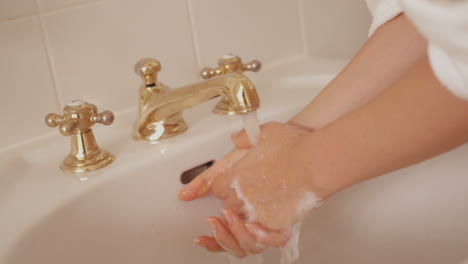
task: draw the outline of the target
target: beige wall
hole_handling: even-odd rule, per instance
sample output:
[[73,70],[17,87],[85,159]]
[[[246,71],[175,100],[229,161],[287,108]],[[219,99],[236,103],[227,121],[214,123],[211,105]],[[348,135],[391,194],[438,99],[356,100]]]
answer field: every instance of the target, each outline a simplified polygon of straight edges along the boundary
[[102,109],[109,109],[117,113],[135,105],[140,80],[133,72],[133,65],[139,58],[152,57],[159,59],[164,67],[159,79],[174,87],[199,80],[198,71],[202,66],[214,66],[218,57],[228,53],[237,53],[247,60],[257,58],[267,65],[287,57],[302,56],[350,57],[366,38],[369,16],[362,0],[133,0],[0,0],[0,116],[1,124],[0,151],[58,132],[44,126],[43,117],[50,112],[58,113],[66,102],[80,98],[96,104]]

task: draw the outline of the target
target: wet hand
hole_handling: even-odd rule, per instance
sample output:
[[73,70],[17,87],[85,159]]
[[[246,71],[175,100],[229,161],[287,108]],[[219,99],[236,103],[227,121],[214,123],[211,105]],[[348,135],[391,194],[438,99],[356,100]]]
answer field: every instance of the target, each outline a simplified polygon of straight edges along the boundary
[[[214,252],[226,250],[239,257],[243,257],[247,253],[259,253],[267,246],[281,247],[288,241],[288,229],[307,212],[298,212],[298,204],[304,199],[304,193],[308,191],[305,171],[296,158],[299,153],[295,153],[295,145],[300,143],[301,138],[311,133],[310,131],[294,126],[273,122],[262,126],[261,137],[257,146],[251,148],[249,141],[244,132],[232,137],[236,148],[213,166],[195,179],[179,193],[179,199],[187,201],[194,200],[211,192],[223,202],[225,210],[222,217],[212,217],[208,220],[213,233],[214,237],[203,236],[195,239],[198,244]],[[238,187],[254,209],[255,219],[248,219],[252,212],[248,212],[244,203],[237,197],[237,193],[232,187],[233,180],[238,181]],[[256,223],[245,223],[246,220],[252,220]]]

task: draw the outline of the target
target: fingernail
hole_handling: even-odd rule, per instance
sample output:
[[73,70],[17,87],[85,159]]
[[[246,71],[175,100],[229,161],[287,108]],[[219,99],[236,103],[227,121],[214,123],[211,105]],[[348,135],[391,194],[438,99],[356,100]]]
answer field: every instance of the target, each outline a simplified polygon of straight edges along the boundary
[[187,185],[183,187],[179,192],[179,193],[183,194],[187,194],[189,191],[191,187],[192,186]]
[[196,244],[200,244],[200,239],[199,238],[195,238],[194,240],[193,238],[193,242]]
[[223,215],[228,223],[228,224],[232,224],[233,222],[232,216],[228,210],[223,210]]
[[253,235],[258,238],[262,238],[267,236],[267,235],[264,231],[259,229],[255,226],[248,223],[245,225],[248,231]]
[[213,232],[215,233],[217,229],[217,226],[215,220],[212,218],[208,218],[207,221],[208,219],[208,223]]

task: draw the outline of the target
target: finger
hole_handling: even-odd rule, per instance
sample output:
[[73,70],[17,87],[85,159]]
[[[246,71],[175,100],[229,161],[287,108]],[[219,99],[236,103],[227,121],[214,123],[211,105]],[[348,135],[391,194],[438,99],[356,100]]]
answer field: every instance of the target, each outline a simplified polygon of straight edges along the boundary
[[194,238],[194,243],[195,243],[200,246],[206,248],[208,251],[213,252],[224,252],[225,250],[217,243],[215,238],[207,236],[201,236],[195,239]]
[[250,148],[251,146],[250,141],[245,130],[242,130],[235,133],[231,134],[231,138],[232,142],[236,145],[236,147],[243,149]]
[[178,195],[179,199],[185,201],[190,201],[201,197],[209,193],[212,182],[228,168],[234,163],[240,159],[246,154],[245,151],[238,149],[234,149],[211,167],[199,175],[180,191]]
[[241,248],[236,240],[227,227],[223,224],[221,220],[215,217],[208,218],[208,222],[213,233],[213,235],[219,245],[222,246],[225,251],[239,258],[242,258],[246,256],[246,252]]
[[278,231],[273,231],[267,230],[260,225],[255,223],[247,223],[245,225],[248,231],[254,236],[256,240],[262,244],[269,246],[278,247],[284,247],[288,241],[289,240],[289,236],[286,232]]
[[236,213],[231,210],[224,210],[223,215],[227,222],[231,232],[234,236],[238,242],[241,248],[253,254],[257,254],[262,252],[267,247],[260,243],[258,243],[254,236],[246,229],[244,223]]

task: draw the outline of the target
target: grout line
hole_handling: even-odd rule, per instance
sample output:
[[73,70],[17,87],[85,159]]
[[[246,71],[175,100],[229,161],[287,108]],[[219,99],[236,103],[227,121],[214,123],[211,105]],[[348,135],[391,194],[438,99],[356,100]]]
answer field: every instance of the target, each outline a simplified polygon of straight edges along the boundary
[[7,23],[19,21],[24,19],[28,19],[32,18],[36,16],[36,12],[34,12],[34,13],[26,15],[23,15],[11,18],[7,18],[2,20],[0,20],[0,25],[3,24],[7,24]]
[[190,20],[192,35],[193,44],[196,61],[198,68],[198,69],[202,69],[203,67],[201,60],[200,49],[199,47],[198,36],[196,28],[195,17],[194,15],[192,1],[190,0],[186,0],[188,13]]
[[36,2],[35,0],[36,4],[37,11],[30,14],[22,15],[15,17],[3,19],[0,20],[0,24],[11,22],[14,22],[20,20],[34,17],[40,13],[45,14],[49,14],[69,10],[67,9],[72,9],[84,6],[95,4],[103,1],[105,0],[94,0],[94,1],[79,3],[71,4],[60,7],[51,8],[46,10],[42,10],[40,9],[40,5],[37,0]]
[[66,11],[70,9],[73,9],[85,6],[96,4],[105,1],[103,0],[95,0],[93,1],[78,3],[71,4],[60,7],[52,8],[45,10],[40,10],[40,12],[41,12],[48,15],[49,14],[55,13],[63,11]]
[[50,45],[50,42],[48,37],[42,12],[40,6],[39,0],[35,0],[36,5],[38,10],[38,16],[40,24],[41,34],[42,37],[42,41],[44,45],[44,50],[46,54],[49,68],[54,90],[55,92],[57,104],[59,108],[58,110],[61,110],[63,108],[62,95],[57,83],[57,77],[56,79],[57,73],[51,56],[52,52]]
[[303,54],[305,57],[310,57],[309,48],[307,37],[307,33],[306,26],[305,17],[304,0],[298,0],[299,21],[300,25],[301,37],[302,44]]

